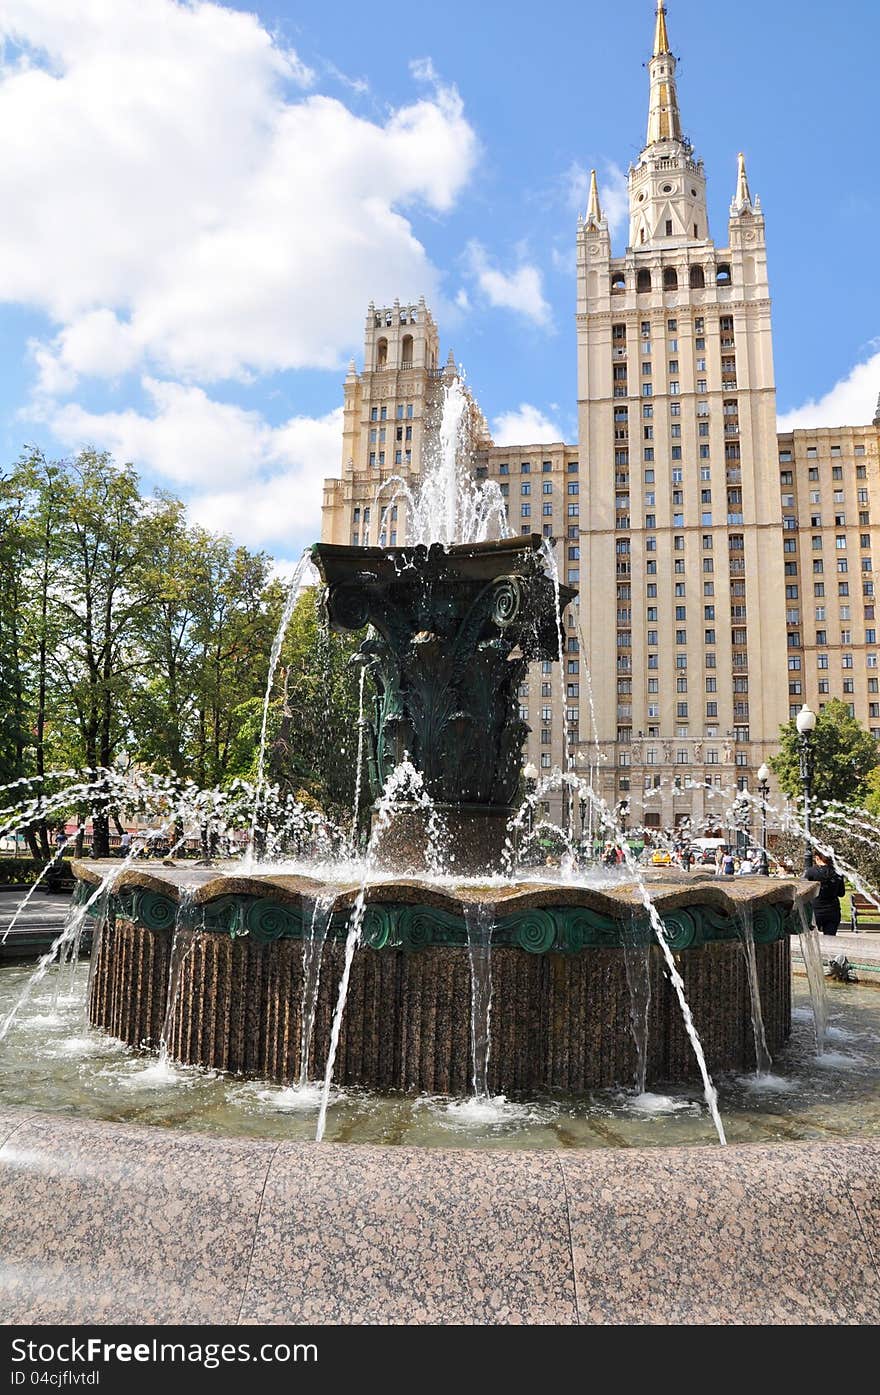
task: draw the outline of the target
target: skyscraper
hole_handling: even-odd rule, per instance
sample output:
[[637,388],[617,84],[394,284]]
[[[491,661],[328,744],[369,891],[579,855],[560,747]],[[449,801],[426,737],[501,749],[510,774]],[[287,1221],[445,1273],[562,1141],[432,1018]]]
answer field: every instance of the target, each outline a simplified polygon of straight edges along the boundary
[[[750,188],[744,155],[730,159],[731,202],[724,246],[713,241],[708,221],[705,170],[683,127],[665,5],[657,0],[644,148],[629,171],[629,234],[625,255],[615,258],[593,171],[587,208],[577,227],[577,314],[578,442],[494,447],[477,406],[473,407],[474,470],[479,477],[496,479],[507,501],[510,529],[553,537],[560,577],[581,591],[567,618],[562,666],[540,665],[520,691],[521,713],[532,729],[526,756],[544,776],[568,767],[589,780],[610,807],[625,808],[631,827],[719,829],[735,789],[755,788],[757,768],[777,749],[779,726],[806,700],[816,707],[835,695],[880,739],[873,561],[880,545],[880,434],[880,402],[874,424],[777,435],[770,299],[764,216]],[[415,483],[422,467],[421,444],[444,383],[456,371],[452,355],[439,370],[439,340],[430,312],[423,303],[368,312],[363,372],[352,366],[346,379],[342,479],[325,483],[323,538],[356,543],[405,541],[396,517],[382,540],[370,516],[376,486],[392,472]],[[546,791],[545,812],[576,831],[579,813],[558,787]]]
[[599,789],[609,802],[629,799],[633,820],[662,827],[713,816],[708,789],[746,777],[768,757],[788,708],[781,654],[786,645],[781,512],[776,471],[776,410],[765,230],[759,201],[751,196],[743,155],[739,158],[725,246],[717,246],[709,229],[704,166],[684,133],[663,0],[659,0],[651,60],[646,143],[629,172],[629,247],[615,259],[593,176],[588,208],[577,237],[578,396],[584,574],[604,581],[603,586],[585,584],[580,613],[591,666],[600,758]]

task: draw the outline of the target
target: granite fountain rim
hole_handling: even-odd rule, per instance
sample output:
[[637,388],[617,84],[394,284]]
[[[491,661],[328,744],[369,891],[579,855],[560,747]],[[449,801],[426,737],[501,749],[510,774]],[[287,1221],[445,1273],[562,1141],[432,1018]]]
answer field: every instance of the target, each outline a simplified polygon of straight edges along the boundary
[[[279,872],[241,872],[234,862],[209,868],[132,866],[120,870],[112,884],[114,890],[129,888],[150,891],[179,901],[182,889],[192,891],[194,904],[205,905],[229,896],[269,896],[281,904],[299,907],[304,899],[315,899],[334,887],[333,909],[343,910],[352,907],[363,889],[366,903],[429,906],[455,914],[480,904],[493,904],[504,916],[549,906],[593,910],[619,920],[645,905],[636,882],[621,882],[607,889],[551,880],[526,880],[505,884],[468,884],[448,888],[426,877],[403,875],[375,875],[364,883],[353,879],[336,883],[325,878]],[[818,892],[818,883],[792,878],[741,877],[729,884],[697,873],[679,873],[679,881],[666,872],[661,881],[645,881],[658,913],[703,905],[733,917],[744,907],[758,908],[775,905],[787,907],[812,900]],[[72,869],[76,879],[97,887],[117,864],[114,860],[73,860]]]

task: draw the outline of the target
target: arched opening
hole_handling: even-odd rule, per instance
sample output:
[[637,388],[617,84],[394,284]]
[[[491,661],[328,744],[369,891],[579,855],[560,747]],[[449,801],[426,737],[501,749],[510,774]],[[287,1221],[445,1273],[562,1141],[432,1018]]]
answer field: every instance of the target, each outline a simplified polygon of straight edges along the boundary
[[624,292],[626,288],[625,277],[624,272],[614,272],[611,277],[611,290],[612,294],[619,294]]
[[404,368],[411,368],[413,364],[413,335],[407,334],[403,336],[401,347],[401,366]]
[[382,337],[377,341],[376,356],[376,364],[377,368],[382,368],[387,365],[388,347],[388,342],[386,338]]
[[637,278],[637,293],[646,292],[651,290],[651,274],[649,270],[643,269],[638,271]]
[[716,276],[716,284],[719,286],[730,286],[731,282],[731,269],[729,264],[721,264],[717,267]]
[[701,289],[705,288],[705,277],[702,265],[692,265],[690,268],[690,288],[695,289]]
[[664,290],[677,290],[678,286],[678,281],[677,272],[674,268],[668,267],[664,269],[663,278],[663,284]]

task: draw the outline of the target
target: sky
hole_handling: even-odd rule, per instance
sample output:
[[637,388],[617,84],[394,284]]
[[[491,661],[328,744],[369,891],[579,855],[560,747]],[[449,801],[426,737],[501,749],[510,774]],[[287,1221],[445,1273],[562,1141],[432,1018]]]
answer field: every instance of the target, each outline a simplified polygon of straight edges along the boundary
[[[342,379],[351,356],[361,365],[366,305],[426,298],[440,327],[442,359],[452,347],[499,443],[576,440],[574,233],[594,166],[618,255],[626,242],[625,171],[644,141],[654,0],[572,0],[354,4],[347,0],[261,0],[249,8],[178,0],[3,0],[0,26],[0,469],[33,444],[55,458],[91,445],[137,466],[145,489],[164,488],[186,499],[192,520],[287,561],[320,535],[321,479],[340,472]],[[880,280],[875,263],[880,197],[876,166],[876,55],[880,46],[880,9],[875,0],[844,0],[827,7],[795,0],[669,0],[667,7],[684,127],[707,166],[711,233],[723,245],[739,149],[766,214],[780,427],[868,423],[880,392]]]

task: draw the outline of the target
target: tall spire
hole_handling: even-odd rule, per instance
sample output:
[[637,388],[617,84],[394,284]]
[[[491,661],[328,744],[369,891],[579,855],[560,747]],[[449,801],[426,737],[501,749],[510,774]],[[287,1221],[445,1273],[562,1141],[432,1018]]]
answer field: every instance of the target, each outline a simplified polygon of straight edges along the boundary
[[670,49],[666,24],[666,12],[663,0],[658,0],[653,54],[649,63],[650,83],[650,95],[647,137],[647,147],[663,141],[682,141],[682,131],[675,80],[676,60]]
[[596,170],[592,169],[591,173],[589,197],[586,219],[586,225],[598,227],[602,220],[602,214],[599,199]]
[[735,201],[738,211],[743,211],[752,207],[752,202],[746,169],[744,152],[738,152],[738,174]]
[[657,0],[655,35],[653,57],[659,56],[670,53],[666,22],[666,9],[663,0]]
[[709,238],[704,169],[683,132],[676,85],[677,60],[670,47],[665,0],[655,0],[655,24],[653,50],[647,64],[650,83],[650,93],[646,143],[637,161],[631,166],[628,177],[630,218],[629,246],[636,249],[660,244],[669,248],[671,239],[680,242],[702,242]]

